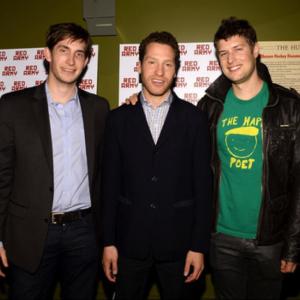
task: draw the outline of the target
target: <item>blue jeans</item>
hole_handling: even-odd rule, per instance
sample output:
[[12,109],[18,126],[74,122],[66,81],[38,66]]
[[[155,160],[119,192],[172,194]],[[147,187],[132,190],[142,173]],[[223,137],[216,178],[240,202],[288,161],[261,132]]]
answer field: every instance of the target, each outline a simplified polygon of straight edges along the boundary
[[280,299],[280,295],[282,286],[283,275],[280,271],[281,254],[283,243],[279,243],[265,246],[258,246],[256,240],[239,238],[230,236],[220,233],[214,233],[211,242],[210,261],[212,269],[212,278],[217,299],[228,299],[233,300],[254,299],[259,300],[276,299]]

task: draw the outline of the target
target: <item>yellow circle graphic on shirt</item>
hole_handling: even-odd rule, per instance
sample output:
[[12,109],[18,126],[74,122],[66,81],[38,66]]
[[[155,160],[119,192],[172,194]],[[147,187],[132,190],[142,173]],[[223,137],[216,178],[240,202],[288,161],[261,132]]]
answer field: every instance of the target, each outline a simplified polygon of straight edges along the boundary
[[259,130],[258,128],[254,127],[237,127],[239,128],[235,128],[228,130],[225,134],[225,142],[228,152],[233,156],[237,158],[246,158],[251,156],[255,150],[257,145],[257,138]]

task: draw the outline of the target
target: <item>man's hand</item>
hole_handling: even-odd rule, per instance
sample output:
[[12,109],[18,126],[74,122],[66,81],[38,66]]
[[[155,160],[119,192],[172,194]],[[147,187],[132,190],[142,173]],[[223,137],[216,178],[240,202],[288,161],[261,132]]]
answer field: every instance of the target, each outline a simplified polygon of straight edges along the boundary
[[[3,246],[1,247],[0,248],[0,256],[2,264],[6,269],[8,267],[8,263],[7,259],[6,252]],[[0,275],[1,277],[5,277],[6,276],[2,269],[0,269]]]
[[136,93],[133,94],[128,98],[125,99],[125,104],[130,105],[128,104],[135,105],[137,103],[138,99],[138,97]]
[[116,281],[116,277],[118,270],[117,266],[118,256],[118,252],[116,247],[114,246],[106,246],[108,247],[104,247],[103,256],[103,260],[102,260],[104,272],[109,281],[114,282]]
[[281,266],[280,271],[283,273],[293,273],[295,270],[297,266],[297,264],[293,262],[284,260],[281,260]]
[[186,258],[184,270],[184,275],[186,278],[185,282],[187,283],[195,281],[199,278],[204,268],[204,256],[202,253],[198,252],[188,251]]

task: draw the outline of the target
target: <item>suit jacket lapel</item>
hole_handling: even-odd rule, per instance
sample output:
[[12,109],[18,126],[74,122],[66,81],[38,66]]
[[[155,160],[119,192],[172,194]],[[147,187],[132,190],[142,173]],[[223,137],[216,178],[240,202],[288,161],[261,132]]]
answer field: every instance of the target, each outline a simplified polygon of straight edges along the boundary
[[134,131],[138,131],[138,136],[140,136],[144,138],[151,146],[154,146],[155,145],[152,137],[150,129],[148,125],[144,111],[140,100],[139,100],[136,105],[132,107],[134,111],[134,115],[132,117],[134,129]]
[[83,120],[85,136],[87,162],[89,176],[89,180],[91,186],[92,180],[94,171],[95,159],[95,127],[95,123],[94,102],[90,101],[90,99],[84,95],[80,89],[78,91],[79,99],[81,106]]
[[53,161],[52,146],[51,133],[49,117],[48,106],[45,89],[45,83],[36,88],[32,102],[33,111],[35,116],[36,122],[36,127],[39,133],[42,143],[45,154],[46,160],[47,160],[50,172],[53,174]]
[[178,104],[177,106],[179,100],[175,94],[173,94],[173,100],[171,104],[168,112],[163,126],[156,145],[157,148],[162,146],[168,139],[171,136],[176,132],[176,126],[178,126],[178,115],[179,109]]

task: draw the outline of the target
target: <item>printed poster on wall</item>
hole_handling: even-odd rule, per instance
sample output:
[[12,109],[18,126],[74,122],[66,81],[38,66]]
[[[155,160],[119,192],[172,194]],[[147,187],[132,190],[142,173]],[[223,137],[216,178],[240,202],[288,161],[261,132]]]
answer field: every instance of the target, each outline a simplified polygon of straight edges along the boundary
[[[207,88],[221,73],[216,57],[213,43],[179,43],[181,54],[181,67],[178,74],[176,86],[174,90],[180,97],[194,104],[198,102],[204,94]],[[300,42],[288,42],[282,41],[280,42],[260,42],[261,54],[262,60],[269,68],[273,81],[288,88],[293,88],[300,92]],[[119,90],[119,104],[123,103],[125,99],[134,93],[141,90],[137,69],[139,44],[120,44]]]
[[[43,63],[44,59],[44,48],[22,48],[18,49],[4,49],[0,50],[0,96],[5,93],[12,91],[14,91],[41,84],[47,77]],[[93,53],[86,73],[79,86],[86,91],[97,94],[97,84],[98,62],[98,45],[93,45]]]
[[300,94],[300,41],[269,41],[265,42],[261,42],[259,43],[262,62],[264,62],[268,67],[270,71],[272,78],[273,82],[277,83],[286,87],[296,89]]

